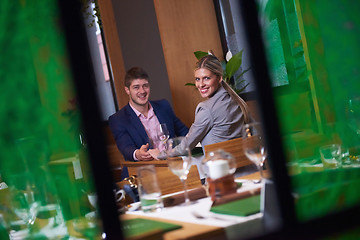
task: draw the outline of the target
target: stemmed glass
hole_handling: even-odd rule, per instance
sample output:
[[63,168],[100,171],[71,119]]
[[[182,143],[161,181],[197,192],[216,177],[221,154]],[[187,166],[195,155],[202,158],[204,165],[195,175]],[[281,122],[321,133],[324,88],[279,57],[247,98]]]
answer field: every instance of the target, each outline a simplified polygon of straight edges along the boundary
[[244,139],[243,147],[245,155],[256,165],[260,173],[261,178],[260,181],[264,178],[263,172],[263,168],[264,162],[267,156],[267,153],[262,132],[261,124],[258,122],[255,122],[251,123],[245,124],[244,129],[243,139]]
[[191,152],[187,143],[184,137],[176,137],[168,140],[167,143],[167,161],[169,169],[176,175],[178,176],[183,185],[184,189],[185,205],[188,205],[190,202],[188,195],[186,182],[188,174],[192,164],[191,161]]
[[164,123],[163,123],[159,125],[158,133],[158,137],[160,141],[162,141],[165,147],[166,147],[167,140],[169,139],[170,135],[166,124]]
[[159,147],[159,152],[160,152],[158,156],[159,159],[164,159],[166,158],[166,154],[167,142],[170,136],[170,134],[168,130],[167,126],[165,123],[161,123],[163,124],[160,124],[157,132],[158,139],[162,142],[164,147],[163,146],[163,149],[161,145],[157,146]]
[[22,220],[28,225],[34,224],[39,206],[39,202],[35,200],[35,190],[33,185],[25,180],[24,181],[21,187],[13,184],[10,180],[10,196],[11,202],[10,200],[11,207],[16,216]]

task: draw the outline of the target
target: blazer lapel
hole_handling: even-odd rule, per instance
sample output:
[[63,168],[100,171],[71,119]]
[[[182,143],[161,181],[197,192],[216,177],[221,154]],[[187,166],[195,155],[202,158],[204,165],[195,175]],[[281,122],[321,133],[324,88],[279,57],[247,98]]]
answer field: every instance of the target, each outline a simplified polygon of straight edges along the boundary
[[133,110],[132,109],[129,104],[128,104],[126,108],[126,113],[127,113],[131,129],[129,129],[130,132],[134,132],[134,134],[138,134],[141,138],[142,142],[141,145],[148,142],[148,137],[144,127],[143,126],[140,120]]

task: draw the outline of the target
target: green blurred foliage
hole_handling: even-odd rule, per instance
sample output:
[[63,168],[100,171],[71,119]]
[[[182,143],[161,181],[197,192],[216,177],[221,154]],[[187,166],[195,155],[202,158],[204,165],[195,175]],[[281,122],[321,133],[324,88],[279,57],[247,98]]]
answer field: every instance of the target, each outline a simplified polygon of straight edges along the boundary
[[343,149],[349,149],[351,158],[356,159],[356,165],[360,160],[360,116],[357,112],[360,105],[359,65],[360,61],[360,19],[360,2],[351,0],[343,1],[330,1],[320,0],[316,1],[298,0],[285,1],[277,0],[270,0],[266,1],[258,0],[259,11],[269,66],[272,79],[273,93],[287,159],[292,180],[293,191],[296,196],[296,210],[298,218],[302,221],[322,216],[334,211],[338,211],[359,203],[356,188],[360,182],[359,168],[341,168],[330,170],[319,168],[321,161],[319,153],[319,146],[331,143],[339,143]]
[[[86,193],[94,190],[88,171],[88,161],[86,151],[80,143],[79,138],[81,130],[79,109],[77,107],[71,72],[68,65],[68,58],[64,35],[58,14],[58,3],[54,0],[35,0],[31,1],[11,0],[0,1],[0,44],[2,48],[0,62],[0,125],[0,173],[3,180],[8,183],[10,188],[22,188],[21,184],[15,186],[15,178],[19,176],[32,182],[39,193],[41,203],[45,205],[49,194],[60,204],[65,218],[70,219],[90,211]],[[74,178],[69,172],[74,161],[80,161],[82,177]],[[49,164],[53,161],[65,160],[74,159],[64,169],[61,165]]]

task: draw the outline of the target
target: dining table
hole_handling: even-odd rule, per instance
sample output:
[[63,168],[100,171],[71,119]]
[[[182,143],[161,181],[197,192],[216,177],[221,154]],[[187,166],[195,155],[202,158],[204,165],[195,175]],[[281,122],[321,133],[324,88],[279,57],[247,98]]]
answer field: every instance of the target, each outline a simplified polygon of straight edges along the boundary
[[[135,203],[125,214],[121,215],[122,222],[132,219],[143,219],[161,222],[162,223],[172,224],[179,227],[172,230],[164,231],[161,239],[234,239],[245,238],[263,233],[263,227],[262,220],[263,214],[259,206],[259,211],[245,216],[237,216],[230,214],[222,214],[211,211],[214,203],[209,196],[191,201],[189,204],[180,204],[172,206],[166,206],[161,211],[149,212],[144,212],[141,210],[140,203]],[[237,196],[243,195],[243,198],[250,197],[254,195],[260,196],[261,189],[263,185],[263,181],[261,182],[255,181],[260,179],[260,175],[258,172],[234,179],[241,187],[237,188]],[[162,199],[166,199],[172,196],[182,194],[180,192],[164,195]],[[257,203],[261,206],[261,200]],[[137,240],[142,238],[133,238]]]
[[[121,225],[125,234],[125,239],[129,240],[150,239],[163,239],[167,240],[180,239],[234,239],[245,238],[263,233],[263,213],[260,206],[262,197],[260,193],[264,182],[258,183],[260,176],[258,172],[253,174],[248,175],[237,178],[235,180],[239,186],[235,195],[244,199],[249,199],[253,196],[260,196],[260,201],[256,202],[258,210],[245,216],[237,216],[230,214],[222,214],[211,210],[214,206],[215,201],[205,194],[202,188],[189,189],[189,194],[192,201],[187,205],[181,204],[181,195],[183,198],[183,191],[164,195],[162,197],[165,207],[157,212],[143,212],[140,207],[140,202],[132,203],[126,212],[120,215]],[[37,219],[36,223],[40,230],[39,234],[43,236],[59,238],[67,236],[71,240],[90,239],[86,236],[91,234],[93,239],[101,239],[102,234],[97,227],[99,219],[91,214],[96,212],[91,212],[82,217],[68,220],[54,228],[52,219]],[[29,234],[29,230],[25,228],[17,231],[11,231],[9,235],[11,240],[24,239]],[[132,234],[127,233],[127,229],[132,229]]]

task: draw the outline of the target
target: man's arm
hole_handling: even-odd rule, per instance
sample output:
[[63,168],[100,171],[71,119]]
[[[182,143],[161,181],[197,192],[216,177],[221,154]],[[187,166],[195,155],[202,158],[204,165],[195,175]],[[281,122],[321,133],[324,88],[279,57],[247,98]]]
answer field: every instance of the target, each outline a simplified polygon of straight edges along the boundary
[[135,155],[137,159],[137,160],[142,161],[147,161],[155,159],[150,155],[150,153],[148,151],[149,143],[145,144],[147,145],[143,145],[139,148],[141,149],[137,149],[134,154],[135,154]]
[[109,119],[109,126],[116,143],[119,150],[123,155],[125,160],[128,161],[135,161],[134,157],[133,159],[133,154],[137,147],[133,140],[130,136],[127,131],[118,120],[116,117],[111,116]]
[[[119,117],[120,113],[109,117],[109,126],[115,140],[118,148],[123,155],[126,161],[147,161],[153,159],[149,153],[147,152],[148,148],[148,143],[144,145],[140,145],[143,143],[138,142],[138,145],[135,141],[134,138],[129,131],[129,125],[124,117]],[[136,134],[138,133],[133,133]]]

